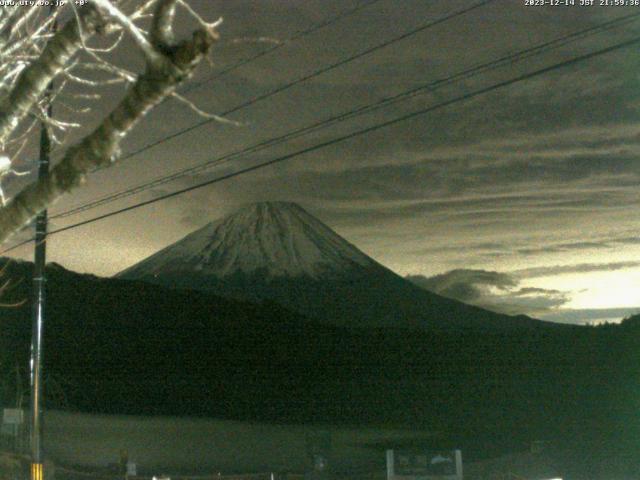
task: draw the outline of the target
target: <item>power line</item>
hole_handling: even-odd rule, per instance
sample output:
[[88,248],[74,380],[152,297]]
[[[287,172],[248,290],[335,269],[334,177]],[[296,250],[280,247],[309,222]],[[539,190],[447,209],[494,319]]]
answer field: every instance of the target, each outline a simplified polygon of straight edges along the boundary
[[192,174],[200,172],[229,161],[234,158],[273,146],[345,120],[368,113],[426,92],[431,92],[439,88],[508,64],[514,63],[565,45],[573,41],[637,20],[640,13],[628,15],[584,29],[563,36],[480,65],[475,66],[445,78],[433,81],[378,101],[289,132],[278,137],[268,139],[193,167],[190,167],[120,191],[52,216],[52,218],[63,218],[110,203]]
[[[344,11],[333,17],[327,19],[306,29],[296,33],[284,41],[260,52],[255,55],[239,61],[220,71],[200,81],[189,83],[185,88],[181,89],[181,94],[186,94],[235,70],[275,51],[319,30],[334,24],[356,13],[381,1],[382,0],[371,0],[359,4],[352,8]],[[138,151],[131,152],[120,158],[121,161],[136,155],[147,149],[147,145]],[[163,104],[174,97],[167,97],[161,103]],[[220,115],[227,115],[231,112],[225,112]],[[155,144],[149,145],[148,148],[152,148]],[[95,170],[100,170],[105,167],[102,167]],[[244,109],[244,106],[239,107]],[[198,129],[198,126],[193,127]]]
[[182,93],[187,93],[205,84],[215,80],[235,70],[275,51],[319,30],[334,24],[341,20],[350,16],[382,0],[369,0],[371,1],[361,3],[352,8],[340,13],[336,16],[325,20],[293,35],[286,40],[245,59],[241,60],[201,81],[190,83],[186,88],[182,89]]
[[[497,0],[482,0],[472,5],[455,11],[428,22],[407,32],[334,63],[323,67],[313,72],[251,99],[219,114],[218,116],[227,116],[271,97],[300,84],[380,50],[443,23],[491,3]],[[218,120],[214,118],[208,118],[128,153],[120,158],[120,161],[124,161],[154,147]]]
[[[319,69],[311,73],[279,87],[266,93],[253,98],[235,107],[220,114],[220,116],[226,116],[282,92],[299,84],[382,49],[447,21],[494,2],[496,0],[482,0],[472,5],[455,11],[435,19],[424,24],[405,33],[383,42],[377,45],[366,49],[347,58]],[[158,145],[210,123],[216,119],[206,119],[159,140],[146,145],[121,157],[119,161],[123,161]],[[107,167],[103,167],[95,170],[100,170]]]
[[[49,235],[60,233],[123,213],[130,211],[198,189],[247,173],[258,170],[277,163],[325,148],[332,145],[400,123],[444,107],[482,95],[516,83],[546,74],[555,70],[569,66],[640,43],[640,36],[632,39],[622,42],[545,67],[468,93],[426,108],[338,137],[302,149],[231,173],[142,202],[60,228],[51,231]],[[0,254],[3,255],[33,240],[32,238],[3,251]]]

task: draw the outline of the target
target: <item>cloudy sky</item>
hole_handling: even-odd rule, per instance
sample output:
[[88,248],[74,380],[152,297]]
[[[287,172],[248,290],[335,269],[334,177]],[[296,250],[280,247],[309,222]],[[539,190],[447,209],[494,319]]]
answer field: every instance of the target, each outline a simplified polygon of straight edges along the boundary
[[[380,262],[417,283],[448,296],[497,310],[571,322],[615,321],[640,309],[640,160],[640,43],[473,97],[396,124],[227,181],[51,237],[48,258],[78,271],[110,276],[247,202],[270,200],[294,200]],[[251,145],[518,52],[639,11],[640,7],[570,6],[525,6],[525,0],[496,0],[310,79],[228,116],[241,125],[206,124],[90,176],[88,184],[50,209],[54,214],[190,166],[194,166]],[[242,0],[226,1],[195,0],[190,3],[207,18],[223,17],[222,39],[212,57],[213,65],[202,68],[187,96],[205,110],[222,113],[324,67],[388,41],[432,21],[475,4],[472,0],[383,0],[358,2],[353,0]],[[282,144],[77,215],[53,220],[53,228],[58,228],[353,132],[638,36],[640,23],[635,17],[624,24],[506,64]],[[125,154],[201,121],[183,105],[168,101],[151,113],[126,142]],[[294,41],[287,39],[359,5],[363,8]],[[221,76],[216,73],[279,43],[281,47]],[[26,179],[8,179],[6,189],[16,192]],[[31,258],[31,246],[12,251],[16,257]],[[115,90],[104,97],[104,105],[120,94]],[[83,120],[89,129],[99,111]]]

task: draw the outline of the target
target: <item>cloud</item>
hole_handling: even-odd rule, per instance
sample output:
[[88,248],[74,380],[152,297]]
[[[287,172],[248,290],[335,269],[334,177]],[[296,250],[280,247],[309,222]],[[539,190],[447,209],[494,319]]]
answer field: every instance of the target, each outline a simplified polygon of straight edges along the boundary
[[552,253],[558,253],[570,251],[589,250],[610,248],[609,244],[605,242],[577,241],[578,242],[551,244],[542,247],[520,248],[515,251],[518,253],[524,255],[534,255]]
[[547,289],[532,287],[526,287],[518,290],[512,293],[513,296],[525,296],[533,294],[553,294],[557,295],[564,294],[561,291],[552,289]]
[[[113,217],[111,236],[121,238],[123,230],[150,232],[146,235],[133,235],[131,252],[148,252],[149,244],[161,246],[217,217],[247,202],[284,199],[297,202],[391,268],[407,273],[428,262],[432,273],[468,266],[487,270],[463,270],[427,283],[459,298],[517,309],[545,307],[563,302],[562,292],[518,289],[517,280],[524,277],[621,268],[620,264],[574,267],[559,265],[506,276],[490,269],[525,268],[540,259],[533,255],[599,253],[640,243],[629,231],[618,240],[598,238],[622,225],[633,225],[640,202],[636,191],[640,175],[640,139],[638,74],[640,61],[632,50],[600,57],[446,107],[371,133],[146,208],[143,213]],[[95,173],[85,192],[87,200],[228,154],[436,80],[610,18],[614,10],[596,9],[578,17],[568,8],[550,16],[535,9],[523,16],[521,3],[488,6],[338,68],[231,115],[244,124],[241,128],[214,124],[187,133],[103,173]],[[312,72],[407,31],[426,20],[463,6],[464,0],[436,4],[415,0],[399,1],[391,10],[379,2],[312,34],[287,43],[286,39],[348,8],[338,1],[272,2],[195,0],[200,10],[225,18],[224,38],[275,37],[284,42],[282,48],[191,91],[190,98],[201,107],[220,114]],[[602,46],[604,40],[614,43],[625,31],[619,28],[563,47],[403,102],[195,174],[146,193],[144,198],[188,186],[416,111]],[[164,103],[127,139],[128,151],[200,121],[177,104]],[[259,44],[234,44],[223,40],[215,60],[222,69],[268,48]],[[66,258],[78,257],[77,249],[67,249]],[[86,265],[93,263],[93,255],[87,251]]]
[[620,238],[613,240],[617,243],[632,245],[640,244],[640,236],[629,236],[631,237],[626,237]]
[[412,275],[405,277],[410,281],[423,288],[446,297],[499,312],[510,314],[525,314],[536,316],[551,312],[569,301],[568,293],[556,290],[531,287],[517,288],[519,284],[518,278],[509,274],[493,271],[466,269],[458,269],[430,277],[419,275]]
[[421,287],[447,297],[456,299],[465,302],[475,302],[485,296],[487,287],[495,287],[502,290],[516,286],[517,282],[512,278],[505,274],[491,271],[479,270],[457,269],[446,273],[430,277],[418,275],[408,276],[406,278],[415,284]]
[[545,277],[566,274],[583,273],[603,271],[614,271],[640,267],[640,261],[619,261],[621,262],[599,263],[587,263],[568,265],[560,265],[541,267],[536,267],[518,270],[509,273],[517,278],[528,278]]

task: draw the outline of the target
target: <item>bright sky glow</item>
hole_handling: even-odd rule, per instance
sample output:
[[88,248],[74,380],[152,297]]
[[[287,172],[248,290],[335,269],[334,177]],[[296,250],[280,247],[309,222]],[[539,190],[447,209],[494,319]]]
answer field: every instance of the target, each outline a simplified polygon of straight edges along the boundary
[[640,269],[609,272],[595,272],[583,274],[560,275],[555,277],[538,278],[530,283],[542,288],[551,288],[572,292],[570,301],[562,307],[576,309],[597,309],[635,307],[640,305]]

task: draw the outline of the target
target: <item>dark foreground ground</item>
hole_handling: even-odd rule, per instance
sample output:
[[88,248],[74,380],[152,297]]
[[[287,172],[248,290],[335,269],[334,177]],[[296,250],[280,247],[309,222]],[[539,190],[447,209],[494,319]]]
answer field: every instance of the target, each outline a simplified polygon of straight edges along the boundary
[[[63,459],[65,447],[87,458],[116,459],[122,443],[129,437],[188,459],[184,465],[201,465],[202,458],[217,458],[197,453],[205,446],[220,455],[224,452],[236,463],[216,463],[217,468],[234,469],[246,458],[243,470],[259,469],[267,464],[247,460],[258,454],[260,441],[275,449],[273,433],[244,438],[237,430],[213,427],[207,435],[198,422],[241,421],[243,425],[277,425],[280,432],[310,424],[316,427],[405,430],[423,436],[419,445],[435,449],[460,447],[470,463],[524,451],[534,440],[544,440],[567,473],[566,478],[595,478],[604,469],[611,475],[636,475],[640,470],[640,319],[631,319],[618,326],[532,330],[527,332],[433,332],[386,329],[359,330],[317,324],[273,304],[245,304],[206,294],[174,291],[144,284],[79,275],[55,267],[49,271],[49,315],[45,332],[45,383],[47,408],[91,415],[64,432],[64,413],[52,413],[47,428],[52,432],[49,448]],[[26,389],[30,331],[28,304],[0,310],[0,393],[3,405],[11,407]],[[194,422],[192,441],[181,426],[157,434],[151,427],[159,416],[184,417],[179,422]],[[30,281],[24,280],[4,294],[7,304],[28,298]],[[370,456],[389,447],[389,442],[379,439],[367,446]],[[118,429],[121,423],[140,426],[142,438]],[[28,278],[28,271],[15,270],[4,272],[13,279]],[[122,422],[102,415],[132,415]],[[277,465],[283,464],[277,455],[272,460]],[[101,446],[91,442],[106,440]]]

